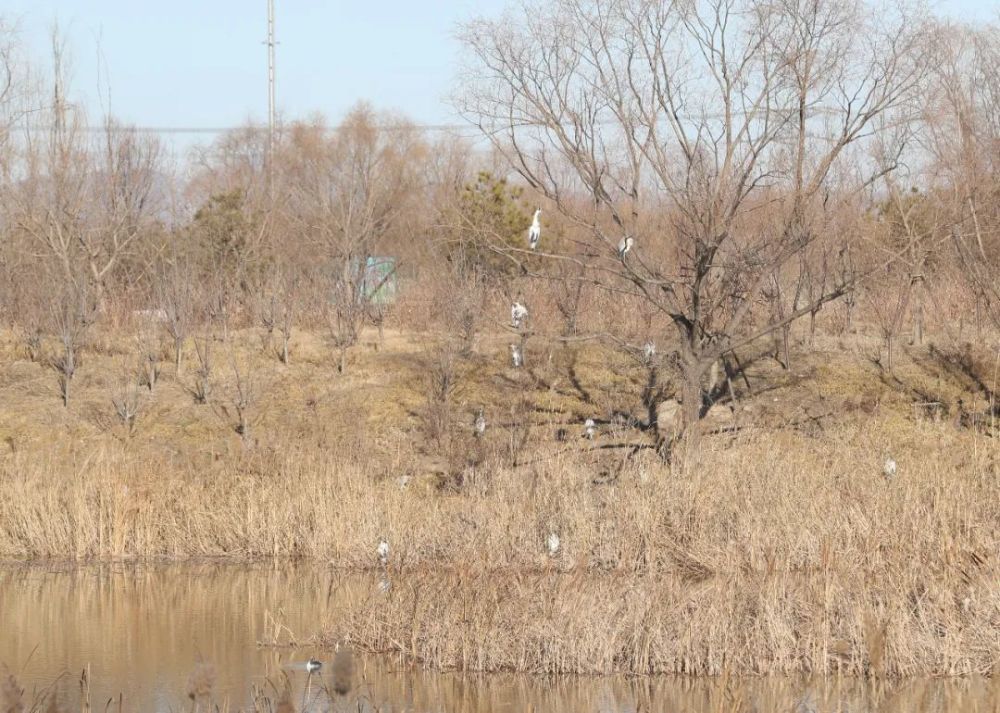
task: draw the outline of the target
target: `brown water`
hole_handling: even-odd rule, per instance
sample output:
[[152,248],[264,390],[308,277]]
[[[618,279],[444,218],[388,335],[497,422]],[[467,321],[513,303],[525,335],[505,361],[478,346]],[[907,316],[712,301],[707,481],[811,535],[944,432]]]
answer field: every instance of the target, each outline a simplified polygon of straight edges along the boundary
[[[270,682],[291,681],[297,710],[315,697],[316,677],[308,677],[303,664],[310,656],[329,661],[332,653],[309,646],[309,639],[334,613],[334,605],[345,597],[374,596],[378,585],[377,578],[344,574],[321,567],[181,565],[144,567],[118,565],[80,568],[0,567],[0,663],[6,663],[29,693],[55,688],[68,709],[79,710],[79,675],[88,669],[94,711],[104,711],[107,700],[123,695],[125,711],[190,711],[186,690],[189,675],[198,661],[211,662],[216,674],[213,698],[223,711],[249,707],[254,686],[273,694]],[[982,679],[945,682],[921,681],[890,685],[836,680],[760,679],[728,683],[714,679],[591,677],[474,676],[423,672],[391,660],[358,658],[354,690],[331,709],[404,713],[535,711],[539,713],[630,713],[640,711],[900,711],[999,711],[994,683]],[[314,711],[330,709],[326,702],[303,706]],[[260,646],[275,641],[296,646]]]

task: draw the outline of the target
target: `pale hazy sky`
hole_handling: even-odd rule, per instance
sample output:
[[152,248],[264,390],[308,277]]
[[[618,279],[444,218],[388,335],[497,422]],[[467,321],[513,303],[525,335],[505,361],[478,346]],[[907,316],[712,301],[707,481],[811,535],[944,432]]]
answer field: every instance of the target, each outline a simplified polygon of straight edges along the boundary
[[[45,61],[49,27],[57,18],[66,36],[73,66],[72,89],[75,96],[93,104],[101,75],[111,91],[112,111],[126,121],[147,126],[233,126],[252,118],[262,122],[266,116],[266,0],[4,0],[0,15],[17,23],[22,43],[36,60]],[[478,14],[498,14],[508,0],[276,0],[278,110],[289,120],[318,111],[337,121],[357,100],[368,99],[378,108],[399,110],[420,123],[453,123],[459,121],[445,99],[452,84],[459,47],[452,37],[457,23]],[[934,5],[941,13],[974,23],[997,18],[997,0],[940,0]]]

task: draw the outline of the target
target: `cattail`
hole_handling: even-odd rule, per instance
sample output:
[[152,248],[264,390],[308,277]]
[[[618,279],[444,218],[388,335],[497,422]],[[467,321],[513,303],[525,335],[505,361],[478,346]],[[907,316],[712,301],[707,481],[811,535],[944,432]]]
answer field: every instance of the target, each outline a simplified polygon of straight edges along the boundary
[[23,690],[19,685],[17,680],[11,672],[5,666],[0,674],[0,713],[23,713],[25,710],[25,705],[23,699]]
[[199,662],[192,671],[187,682],[187,695],[192,700],[209,697],[214,686],[216,673],[213,665],[209,663]]
[[333,676],[333,688],[336,693],[343,696],[349,693],[352,687],[354,667],[353,660],[353,654],[351,648],[345,644],[337,650],[332,666]]

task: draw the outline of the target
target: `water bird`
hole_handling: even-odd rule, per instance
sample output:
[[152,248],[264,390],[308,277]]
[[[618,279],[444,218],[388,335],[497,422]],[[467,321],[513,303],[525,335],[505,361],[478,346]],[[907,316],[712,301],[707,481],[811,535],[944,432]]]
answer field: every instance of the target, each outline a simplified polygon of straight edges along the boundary
[[485,433],[487,425],[487,422],[484,415],[484,411],[481,406],[478,410],[477,415],[474,421],[474,433],[477,438],[482,437]]
[[647,341],[643,346],[643,355],[644,359],[647,363],[652,361],[656,355],[656,348],[655,343],[651,341]]
[[306,662],[306,670],[310,673],[314,673],[318,671],[322,668],[322,662],[312,657]]
[[513,368],[521,368],[524,362],[522,350],[518,344],[510,344],[511,359]]
[[514,329],[520,329],[529,314],[527,308],[519,301],[515,301],[511,306],[511,324]]
[[631,249],[635,240],[630,236],[626,236],[619,242],[618,247],[618,255],[620,259],[624,259],[624,257]]
[[883,473],[887,480],[891,480],[896,474],[897,470],[897,463],[892,457],[888,457],[885,462],[883,466]]
[[595,421],[591,418],[587,418],[584,424],[584,434],[587,439],[592,440],[595,438],[596,432],[596,426]]
[[541,229],[540,220],[541,209],[536,209],[531,225],[528,232],[528,244],[530,249],[534,250],[537,248],[540,238]]
[[389,543],[383,538],[379,543],[377,549],[377,554],[380,564],[384,567],[387,565],[390,548],[389,547]]
[[554,557],[557,555],[560,547],[560,539],[557,533],[553,532],[550,532],[546,541],[549,556]]

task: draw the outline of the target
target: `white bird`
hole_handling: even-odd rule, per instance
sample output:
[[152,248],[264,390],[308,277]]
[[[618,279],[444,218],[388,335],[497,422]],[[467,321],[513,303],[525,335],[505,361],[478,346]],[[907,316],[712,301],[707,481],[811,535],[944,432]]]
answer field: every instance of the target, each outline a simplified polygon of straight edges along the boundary
[[619,258],[624,259],[625,254],[629,252],[633,246],[634,240],[631,236],[626,236],[619,242],[618,247],[618,252]]
[[585,430],[585,437],[590,440],[593,440],[596,434],[596,426],[595,421],[591,418],[587,418],[584,424]]
[[534,250],[537,248],[540,238],[541,229],[540,220],[541,209],[537,209],[534,214],[533,220],[528,232],[528,244],[530,249]]
[[389,547],[389,543],[383,538],[379,543],[377,549],[377,555],[380,562],[383,567],[387,565],[390,548]]
[[560,546],[560,539],[557,533],[551,531],[546,540],[549,556],[554,557],[558,554]]
[[323,663],[311,657],[306,664],[306,669],[309,673],[313,673],[319,671]]
[[487,425],[487,422],[485,418],[483,408],[479,408],[477,415],[474,422],[474,433],[477,438],[482,437],[485,433]]
[[529,313],[526,307],[519,301],[515,301],[511,306],[511,323],[513,328],[520,329],[524,321],[528,318]]
[[646,362],[651,362],[656,354],[656,348],[655,344],[651,341],[647,341],[643,346],[643,356]]
[[896,475],[897,469],[897,463],[893,458],[889,457],[886,460],[883,466],[883,473],[886,479],[890,480]]
[[510,344],[510,349],[513,368],[521,368],[523,365],[523,354],[521,348],[515,344]]

